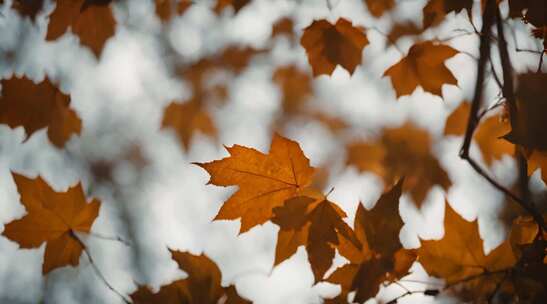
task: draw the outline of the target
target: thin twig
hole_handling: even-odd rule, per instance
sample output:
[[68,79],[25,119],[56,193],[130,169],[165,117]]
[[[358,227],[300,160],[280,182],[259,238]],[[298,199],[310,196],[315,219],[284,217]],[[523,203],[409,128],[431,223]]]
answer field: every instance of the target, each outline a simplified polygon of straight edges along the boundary
[[103,282],[108,289],[109,289],[118,296],[127,304],[131,304],[131,301],[129,300],[120,292],[111,285],[104,276],[96,264],[94,260],[87,247],[79,237],[71,230],[70,232],[70,236],[79,242],[83,249],[83,250],[87,257],[95,273]]
[[387,34],[381,30],[374,26],[369,26],[371,27],[364,27],[375,31],[381,35],[392,44],[399,53],[403,56],[405,55],[405,51],[404,53],[401,48],[397,45],[396,41],[394,41],[390,38],[388,34]]
[[122,238],[118,236],[113,237],[104,235],[99,233],[93,232],[89,232],[88,235],[99,239],[115,241],[121,242],[123,244],[129,247],[131,244],[129,241]]

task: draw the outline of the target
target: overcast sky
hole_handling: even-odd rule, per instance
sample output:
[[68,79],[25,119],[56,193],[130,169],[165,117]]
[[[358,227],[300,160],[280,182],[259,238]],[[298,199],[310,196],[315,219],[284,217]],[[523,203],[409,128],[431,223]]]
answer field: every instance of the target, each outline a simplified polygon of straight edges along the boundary
[[[28,140],[22,127],[13,129],[0,124],[0,232],[3,225],[26,214],[9,171],[33,177],[39,174],[57,191],[63,191],[81,179],[88,195],[99,198],[103,205],[91,231],[100,235],[117,236],[133,241],[130,248],[118,242],[82,236],[101,271],[112,285],[127,295],[136,289],[136,282],[157,288],[185,275],[170,258],[167,248],[206,254],[217,263],[222,271],[224,285],[235,284],[240,294],[258,304],[291,303],[321,303],[321,297],[332,297],[338,293],[338,287],[324,283],[315,286],[304,248],[300,248],[293,257],[273,269],[277,226],[267,223],[239,236],[239,221],[211,222],[222,203],[235,189],[205,185],[209,177],[203,169],[189,163],[209,161],[228,155],[222,145],[240,144],[267,152],[272,134],[270,126],[280,111],[280,90],[270,81],[275,67],[292,63],[311,73],[304,50],[283,37],[270,41],[271,25],[284,16],[293,16],[298,34],[315,19],[325,18],[333,22],[343,16],[357,24],[387,32],[394,18],[410,19],[419,24],[424,1],[402,1],[393,15],[378,19],[372,18],[360,0],[331,0],[331,10],[323,0],[254,0],[236,15],[228,8],[220,17],[213,14],[211,1],[197,1],[184,15],[164,24],[155,16],[152,0],[130,0],[113,5],[117,22],[116,35],[108,41],[98,61],[70,32],[53,42],[45,42],[48,17],[54,6],[50,0],[34,24],[8,9],[10,0],[0,9],[0,78],[24,75],[38,82],[46,76],[58,83],[63,91],[71,95],[71,105],[83,121],[82,134],[71,139],[63,150],[49,143],[45,129],[35,133]],[[438,187],[431,191],[422,210],[417,210],[406,194],[402,197],[400,209],[405,223],[400,239],[407,248],[420,246],[418,237],[440,238],[445,196],[457,211],[469,220],[477,218],[487,251],[504,239],[505,228],[494,218],[503,198],[458,158],[461,137],[441,138],[446,117],[462,100],[472,98],[475,73],[476,37],[468,36],[451,40],[450,45],[470,55],[460,54],[446,62],[460,85],[444,87],[444,101],[419,89],[413,94],[397,101],[389,80],[382,77],[383,71],[400,59],[401,54],[393,47],[385,49],[385,37],[371,29],[367,33],[370,43],[363,53],[363,63],[352,76],[339,66],[331,76],[322,76],[314,80],[313,106],[346,120],[351,126],[351,132],[343,138],[332,134],[321,124],[295,120],[282,131],[283,135],[298,141],[312,165],[319,166],[328,161],[338,163],[327,184],[335,189],[329,197],[349,213],[347,220],[351,225],[359,200],[369,209],[379,196],[383,187],[381,179],[371,173],[359,173],[355,168],[343,166],[345,155],[343,144],[350,138],[369,138],[386,126],[398,126],[408,120],[430,131],[435,140],[434,152],[453,180],[453,186],[446,194]],[[191,62],[233,44],[260,48],[272,46],[271,52],[258,58],[237,77],[226,76],[229,89],[228,101],[211,109],[220,134],[217,141],[198,134],[185,152],[173,131],[160,129],[164,108],[174,100],[183,100],[191,95],[188,85],[175,76],[173,62],[180,61]],[[119,298],[105,287],[83,254],[78,267],[62,267],[43,277],[41,271],[44,248],[21,251],[16,243],[0,236],[0,302],[27,303],[120,303]],[[116,161],[123,158],[136,145],[147,163],[143,168],[128,161],[119,161],[113,173],[113,182],[101,183],[94,180],[89,163]],[[493,172],[507,186],[514,180],[516,164],[508,157],[494,163]],[[450,37],[454,27],[472,30],[463,13],[451,23],[425,33],[425,37]],[[537,58],[532,55],[512,52],[517,72],[535,68]],[[388,300],[405,291],[393,285],[381,291],[379,297]],[[413,278],[428,279],[421,267],[415,264]],[[519,47],[535,49],[536,45],[524,36]],[[432,299],[413,296],[403,301],[425,303]],[[489,82],[487,98],[491,100],[498,90]],[[397,44],[406,51],[413,41],[405,38]],[[15,59],[10,61],[4,54],[15,50]],[[333,268],[345,262],[337,255]],[[418,284],[408,284],[409,288],[423,288]],[[478,150],[473,146],[473,153],[479,158]]]

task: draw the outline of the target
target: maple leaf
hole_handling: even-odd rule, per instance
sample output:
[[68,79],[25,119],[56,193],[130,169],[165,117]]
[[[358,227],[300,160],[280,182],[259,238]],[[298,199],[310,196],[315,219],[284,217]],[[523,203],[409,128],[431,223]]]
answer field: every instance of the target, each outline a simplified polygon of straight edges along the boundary
[[473,0],[430,0],[427,4],[423,9],[423,27],[426,28],[440,24],[445,18],[448,13],[452,12],[459,13],[465,8],[470,16],[473,4]]
[[45,242],[46,246],[42,268],[42,273],[46,274],[57,268],[69,265],[75,266],[79,265],[79,256],[86,246],[76,237],[75,232],[88,233],[99,212],[101,202],[95,199],[90,204],[86,202],[81,182],[64,192],[56,192],[40,177],[33,179],[11,172],[21,198],[21,203],[25,206],[27,213],[24,217],[13,221],[5,225],[2,235],[19,244],[21,248],[36,248]]
[[312,67],[313,75],[317,76],[322,74],[331,75],[337,65],[339,65],[346,69],[351,75],[362,61],[362,50],[369,42],[362,28],[353,26],[350,20],[339,18],[335,25],[325,20],[315,20],[309,26],[305,28],[301,40],[301,45],[305,48],[308,58],[309,63]]
[[285,200],[295,196],[312,182],[314,168],[309,165],[309,161],[305,156],[297,143],[274,133],[269,154],[264,154],[254,149],[238,145],[226,148],[230,155],[226,158],[207,163],[194,163],[207,171],[211,176],[208,184],[220,186],[239,186],[238,190],[224,203],[214,220],[230,220],[241,218],[240,234],[257,225],[262,224],[270,219],[272,215],[272,209],[283,204]]
[[380,17],[387,11],[392,10],[395,5],[395,1],[393,0],[364,0],[369,11],[374,17]]
[[110,6],[111,0],[66,0],[62,1],[57,1],[55,9],[50,17],[46,38],[49,41],[57,39],[65,33],[70,26],[73,33],[79,36],[81,44],[85,45],[91,49],[95,56],[99,57],[102,51],[104,45],[109,38],[114,35],[116,22],[112,13]]
[[271,38],[275,37],[285,35],[289,36],[292,40],[295,37],[294,32],[294,21],[289,17],[284,17],[277,21],[272,27],[272,33]]
[[423,240],[421,246],[418,250],[418,260],[422,265],[429,275],[445,279],[447,284],[452,284],[473,276],[476,276],[485,272],[493,272],[507,269],[515,265],[516,261],[510,242],[506,240],[487,255],[483,252],[483,242],[479,235],[478,224],[477,220],[469,222],[456,213],[447,202],[445,205],[444,232],[443,238],[439,240]]
[[[514,154],[515,149],[514,145],[501,138],[510,131],[510,126],[507,120],[500,114],[496,114],[481,121],[475,132],[474,139],[477,143],[481,151],[483,158],[488,166],[492,165],[493,161],[501,159],[505,155],[510,155]],[[464,101],[451,113],[446,122],[444,132],[445,135],[455,135],[459,136],[464,135],[469,117],[470,109],[470,104]]]
[[155,0],[155,10],[156,14],[160,19],[160,20],[164,22],[169,21],[173,17],[178,15],[182,15],[192,4],[192,0]]
[[50,82],[47,78],[38,84],[25,77],[21,78],[13,78],[1,81],[2,89],[0,100],[0,123],[6,124],[12,128],[23,126],[28,139],[35,131],[48,126],[47,136],[53,144],[59,148],[63,147],[66,142],[73,134],[80,134],[81,130],[81,121],[76,112],[69,107],[70,103],[70,97],[62,92]]
[[274,208],[272,222],[280,226],[276,251],[275,266],[294,254],[299,246],[304,245],[308,253],[308,257],[316,282],[322,279],[325,273],[330,267],[335,254],[335,248],[339,243],[340,235],[350,241],[356,248],[361,248],[361,244],[349,226],[342,219],[347,216],[337,205],[329,201],[321,194],[310,190],[305,194],[310,196],[298,196],[286,200],[284,205]]
[[170,250],[173,260],[178,264],[179,268],[187,273],[187,278],[175,281],[170,284],[161,287],[159,291],[155,293],[147,286],[141,286],[133,293],[130,296],[134,304],[149,304],[153,303],[172,304],[215,304],[219,303],[234,304],[246,304],[251,302],[239,296],[234,286],[224,287],[221,286],[221,272],[217,265],[205,255],[194,255],[190,253]]
[[218,15],[225,9],[228,7],[232,7],[234,11],[235,15],[236,14],[245,6],[251,2],[251,0],[217,0],[216,4],[214,8],[215,13]]
[[542,0],[509,0],[509,8],[510,16],[514,18],[522,18],[528,23],[532,24],[534,27],[539,28],[547,25],[547,4]]
[[386,185],[392,184],[401,177],[405,175],[405,182],[403,190],[410,193],[415,204],[420,207],[431,187],[437,184],[446,190],[451,186],[451,182],[447,174],[438,161],[431,153],[431,140],[428,132],[406,122],[402,127],[385,129],[381,138],[373,142],[354,142],[347,146],[348,153],[347,164],[355,166],[360,172],[369,171],[380,176]]
[[285,113],[296,113],[308,99],[312,93],[311,80],[310,76],[293,65],[288,66],[280,67],[273,73],[273,80],[280,88],[282,92],[282,106]]
[[351,242],[342,238],[338,247],[339,253],[351,262],[344,265],[335,270],[327,279],[328,282],[340,285],[342,289],[342,295],[346,295],[352,291],[357,291],[353,301],[361,303],[376,295],[381,284],[386,281],[394,281],[406,275],[416,256],[413,250],[403,249],[399,239],[399,232],[404,223],[399,215],[399,200],[402,193],[403,178],[395,186],[381,196],[372,210],[368,211],[359,203],[354,222],[354,231],[362,245],[361,249],[355,247]]
[[387,43],[392,46],[398,40],[403,37],[420,35],[424,30],[418,27],[415,23],[408,21],[404,22],[397,22],[391,27],[390,31],[387,36]]
[[389,76],[396,93],[397,97],[412,94],[417,87],[421,86],[425,91],[442,97],[442,85],[447,84],[458,85],[457,80],[449,69],[444,64],[445,60],[458,54],[458,51],[449,46],[435,43],[431,41],[415,43],[410,49],[407,55],[396,64],[392,66],[385,71],[384,76]]
[[188,149],[190,143],[195,131],[199,131],[206,135],[216,137],[217,131],[213,120],[205,110],[202,104],[194,99],[184,103],[171,103],[165,110],[161,128],[173,128],[182,144],[184,149]]
[[[24,17],[27,16],[33,21],[35,21],[36,15],[40,12],[43,7],[44,0],[13,0],[12,3],[12,8],[17,11],[20,15]],[[0,0],[0,5],[4,3],[4,0]]]

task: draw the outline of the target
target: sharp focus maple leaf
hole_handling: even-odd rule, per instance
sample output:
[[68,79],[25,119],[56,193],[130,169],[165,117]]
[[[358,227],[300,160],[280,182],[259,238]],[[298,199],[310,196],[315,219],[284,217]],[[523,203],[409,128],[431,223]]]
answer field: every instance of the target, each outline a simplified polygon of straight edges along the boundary
[[251,2],[251,0],[217,0],[214,10],[216,14],[220,14],[224,9],[231,6],[236,14],[245,6]]
[[430,0],[427,4],[423,9],[423,24],[424,28],[426,28],[440,24],[445,18],[448,13],[452,12],[459,13],[465,8],[470,16],[473,5],[473,0]]
[[431,140],[428,132],[406,122],[402,127],[385,129],[381,138],[373,142],[354,142],[347,147],[348,153],[347,163],[354,166],[360,171],[370,171],[382,177],[387,186],[397,181],[400,177],[405,176],[405,182],[403,190],[410,193],[415,204],[420,207],[431,187],[438,185],[447,190],[451,185],[450,179],[438,161],[431,153]]
[[222,303],[231,304],[246,304],[251,302],[239,296],[234,286],[224,287],[221,286],[221,272],[217,265],[205,255],[194,255],[190,253],[170,250],[173,260],[178,263],[179,268],[187,273],[187,278],[175,281],[168,285],[162,286],[159,291],[155,293],[146,286],[142,286],[130,296],[134,304],[150,304],[154,303],[171,304],[218,304]]
[[[44,0],[13,0],[12,3],[12,8],[18,12],[21,16],[26,16],[30,17],[30,19],[34,21],[37,15],[43,7]],[[4,0],[0,0],[0,4],[4,4]]]
[[271,221],[280,226],[276,251],[276,257],[274,265],[277,265],[294,254],[299,246],[304,245],[308,253],[308,257],[316,282],[322,279],[324,274],[330,267],[335,254],[335,249],[340,243],[341,237],[348,240],[357,248],[361,249],[361,244],[349,226],[341,219],[347,216],[337,205],[327,200],[322,194],[311,191],[305,194],[313,196],[299,196],[286,200],[284,205],[273,209],[274,216]]
[[81,130],[81,121],[77,114],[69,107],[70,103],[70,97],[64,94],[47,79],[47,78],[38,84],[24,77],[22,78],[13,78],[1,81],[2,89],[0,99],[0,123],[6,124],[12,128],[23,126],[28,138],[36,131],[48,126],[48,137],[53,144],[58,147],[63,147],[66,141],[74,134],[80,134]]
[[463,218],[451,208],[448,202],[445,206],[444,231],[444,235],[442,239],[438,240],[423,240],[421,246],[418,250],[418,260],[422,265],[429,275],[445,279],[447,284],[451,284],[482,273],[486,271],[493,272],[509,268],[515,265],[516,259],[509,241],[505,241],[487,255],[483,252],[483,242],[479,234],[478,225],[477,221],[469,222]]
[[[510,126],[507,120],[501,115],[497,114],[486,118],[483,118],[475,132],[474,139],[477,143],[482,153],[482,155],[487,165],[492,165],[493,161],[501,159],[503,155],[510,155],[514,154],[515,149],[514,145],[501,138],[510,131]],[[467,102],[462,102],[450,115],[447,119],[444,132],[445,135],[455,135],[459,136],[464,135],[470,111],[470,104]]]
[[458,85],[457,80],[449,69],[445,66],[444,62],[448,59],[458,54],[458,51],[449,46],[435,43],[431,41],[415,43],[410,49],[407,55],[396,64],[392,66],[385,71],[384,76],[389,76],[396,93],[397,97],[412,94],[417,87],[421,86],[425,91],[442,97],[442,86],[445,84]]
[[374,17],[380,17],[387,11],[391,10],[395,5],[395,1],[393,0],[364,0],[369,11]]
[[241,218],[241,225],[240,232],[242,233],[257,225],[262,224],[270,219],[272,215],[272,209],[283,204],[285,200],[295,196],[303,189],[311,183],[314,170],[300,148],[298,143],[275,134],[268,154],[264,154],[254,149],[236,145],[226,148],[231,156],[221,160],[205,163],[195,163],[207,171],[211,177],[208,183],[220,186],[239,186],[238,190],[224,203],[215,219],[220,220],[230,220]]
[[100,202],[95,199],[90,203],[86,203],[84,193],[80,183],[64,192],[56,192],[40,177],[31,179],[15,173],[11,173],[16,184],[21,198],[21,203],[25,206],[27,214],[23,217],[6,224],[2,234],[9,239],[17,243],[23,248],[36,248],[45,242],[46,246],[42,271],[44,275],[57,268],[69,265],[78,266],[80,255],[85,245],[76,237],[75,232],[88,233],[99,212]]
[[341,286],[343,296],[352,291],[356,291],[354,301],[361,303],[376,295],[381,284],[386,281],[394,281],[406,275],[416,256],[413,250],[403,249],[399,239],[399,232],[404,223],[399,215],[399,201],[402,191],[403,180],[400,180],[394,187],[382,195],[372,210],[368,211],[363,208],[362,204],[359,204],[354,223],[354,230],[357,237],[363,245],[361,249],[356,248],[352,243],[342,238],[338,249],[341,255],[347,258],[351,262],[340,267],[328,277],[327,281]]
[[112,13],[110,4],[113,0],[64,0],[62,1],[56,1],[56,5],[55,9],[50,17],[46,38],[48,41],[57,39],[65,33],[70,26],[73,33],[79,36],[81,44],[89,47],[98,58],[102,51],[104,45],[109,38],[114,35],[116,22]]
[[191,100],[185,103],[171,103],[165,110],[161,128],[167,128],[169,127],[174,129],[184,149],[188,149],[192,138],[196,130],[203,133],[203,134],[215,137],[217,132],[214,122],[206,111],[201,103],[195,100]]
[[312,67],[313,75],[317,76],[322,74],[331,75],[337,65],[343,66],[351,75],[362,61],[362,50],[369,42],[362,28],[353,26],[350,20],[339,18],[335,25],[325,20],[314,20],[312,24],[305,28],[301,40],[301,45],[305,48],[309,62]]
[[160,20],[164,22],[169,21],[173,17],[178,15],[182,15],[192,4],[192,0],[155,0],[155,10],[156,14],[160,19]]

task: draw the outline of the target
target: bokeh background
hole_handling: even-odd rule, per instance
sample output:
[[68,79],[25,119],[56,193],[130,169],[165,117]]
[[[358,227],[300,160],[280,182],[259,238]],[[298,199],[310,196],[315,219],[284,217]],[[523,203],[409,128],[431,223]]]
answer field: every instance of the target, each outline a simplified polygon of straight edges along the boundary
[[[454,209],[468,220],[478,219],[486,251],[491,250],[504,239],[507,229],[497,218],[505,199],[457,156],[463,138],[442,136],[445,119],[463,100],[470,99],[474,88],[478,39],[476,35],[464,35],[450,40],[446,43],[463,52],[445,63],[458,79],[458,86],[443,86],[444,100],[419,90],[397,100],[389,79],[382,77],[384,70],[399,60],[413,42],[412,37],[399,40],[396,48],[389,45],[385,35],[396,21],[407,20],[420,25],[425,0],[399,1],[397,9],[379,19],[371,16],[361,0],[254,0],[235,15],[231,8],[217,16],[212,10],[213,1],[197,1],[183,15],[163,24],[155,14],[153,0],[132,0],[115,2],[116,34],[106,44],[99,60],[69,32],[53,43],[45,41],[49,13],[55,5],[49,1],[34,23],[9,9],[11,0],[0,6],[0,78],[24,75],[37,82],[49,77],[71,96],[71,106],[83,120],[82,136],[73,136],[62,150],[49,143],[45,128],[27,139],[23,129],[0,125],[0,232],[3,225],[26,214],[9,171],[33,177],[40,174],[57,191],[63,191],[81,180],[88,195],[99,198],[103,204],[91,231],[97,235],[118,236],[131,242],[129,247],[119,242],[82,235],[98,267],[110,283],[122,293],[131,294],[138,284],[148,284],[155,288],[185,276],[170,258],[168,248],[206,254],[220,266],[224,285],[235,284],[239,293],[258,304],[281,303],[322,303],[321,297],[332,297],[340,291],[337,286],[325,283],[315,285],[304,247],[291,258],[273,269],[277,227],[267,223],[239,236],[239,221],[212,221],[222,203],[236,189],[207,186],[208,173],[191,163],[209,161],[227,156],[223,145],[241,144],[267,153],[273,130],[298,142],[314,167],[330,167],[325,189],[335,188],[329,197],[347,212],[350,226],[359,201],[370,209],[384,188],[381,178],[371,173],[359,173],[354,167],[345,165],[347,141],[376,137],[383,127],[397,127],[408,121],[428,130],[435,141],[433,152],[454,182],[448,193],[434,187],[419,211],[405,194],[401,201],[400,210],[405,223],[399,237],[406,248],[419,247],[419,238],[441,238],[445,197]],[[276,122],[283,118],[280,89],[272,80],[272,73],[278,67],[292,63],[311,75],[304,49],[297,43],[302,30],[314,20],[324,18],[334,23],[341,16],[367,28],[369,43],[363,53],[363,64],[351,75],[339,66],[331,76],[320,76],[313,80],[313,95],[308,102],[309,107],[343,120],[350,127],[341,133],[333,132],[321,122],[295,117],[280,125]],[[21,250],[16,243],[0,236],[0,303],[121,303],[120,299],[97,277],[84,254],[77,268],[63,267],[43,278],[41,271],[44,246],[33,250]],[[187,148],[183,147],[172,129],[161,127],[164,109],[173,101],[182,102],[192,95],[191,87],[176,74],[177,67],[220,52],[227,46],[249,47],[268,50],[252,58],[249,65],[239,73],[222,72],[210,77],[227,85],[226,102],[213,104],[208,108],[218,129],[217,139],[198,133]],[[526,49],[542,49],[528,34],[526,26],[516,21],[509,21],[515,31],[510,47],[515,69],[521,72],[537,68],[537,55],[513,51],[516,45]],[[473,30],[464,12],[437,27],[424,32],[423,38],[449,38],[457,33],[454,29]],[[490,168],[503,185],[510,186],[516,179],[516,163],[507,156]],[[295,23],[296,43],[288,37],[271,37],[273,23],[288,15]],[[388,300],[405,292],[398,285],[381,288],[378,300]],[[401,303],[449,302],[454,300],[416,295],[405,298]],[[438,284],[416,263],[409,278]],[[493,101],[498,91],[491,79],[486,89],[486,102]],[[531,182],[532,191],[540,191],[544,186],[535,172]],[[405,287],[419,289],[425,285],[407,282]],[[337,255],[332,271],[345,260]],[[481,160],[480,151],[473,145],[472,154]],[[474,7],[474,16],[480,16],[479,4]],[[480,27],[480,18],[474,17],[475,26]]]

